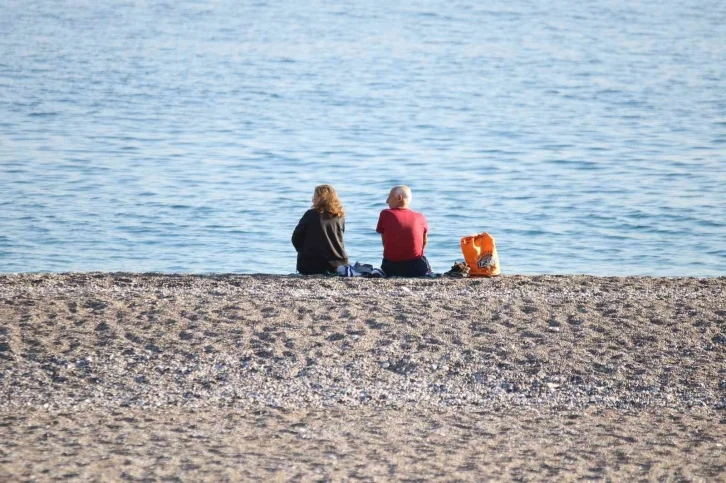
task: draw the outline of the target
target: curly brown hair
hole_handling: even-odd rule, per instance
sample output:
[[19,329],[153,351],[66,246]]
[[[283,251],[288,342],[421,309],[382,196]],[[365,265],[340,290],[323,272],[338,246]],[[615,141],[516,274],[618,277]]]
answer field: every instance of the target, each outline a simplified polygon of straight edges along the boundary
[[314,192],[315,198],[313,209],[322,214],[328,217],[344,217],[345,213],[342,205],[334,188],[329,185],[320,185],[316,187]]

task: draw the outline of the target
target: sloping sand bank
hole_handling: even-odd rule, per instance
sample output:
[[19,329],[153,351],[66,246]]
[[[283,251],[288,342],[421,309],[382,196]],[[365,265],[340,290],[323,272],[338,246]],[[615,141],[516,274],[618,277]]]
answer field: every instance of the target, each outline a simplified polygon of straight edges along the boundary
[[51,479],[76,476],[89,480],[181,477],[196,479],[375,479],[440,478],[446,479],[645,478],[720,479],[726,474],[726,279],[599,278],[582,276],[501,277],[494,279],[380,280],[267,276],[186,276],[123,274],[0,275],[0,441],[0,479]]

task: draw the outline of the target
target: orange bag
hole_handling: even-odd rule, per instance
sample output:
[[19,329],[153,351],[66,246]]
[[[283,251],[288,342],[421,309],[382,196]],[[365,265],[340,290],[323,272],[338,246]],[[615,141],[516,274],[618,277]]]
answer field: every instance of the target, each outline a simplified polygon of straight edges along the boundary
[[470,270],[468,275],[473,277],[480,276],[490,277],[500,275],[500,265],[494,238],[485,232],[481,234],[468,236],[461,239],[461,248],[466,263]]

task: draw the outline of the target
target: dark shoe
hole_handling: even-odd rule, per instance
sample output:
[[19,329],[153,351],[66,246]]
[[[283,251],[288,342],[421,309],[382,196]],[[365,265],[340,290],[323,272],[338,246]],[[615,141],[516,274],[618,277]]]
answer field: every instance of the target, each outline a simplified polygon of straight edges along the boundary
[[455,263],[449,271],[443,274],[450,277],[469,277],[469,267],[463,262]]

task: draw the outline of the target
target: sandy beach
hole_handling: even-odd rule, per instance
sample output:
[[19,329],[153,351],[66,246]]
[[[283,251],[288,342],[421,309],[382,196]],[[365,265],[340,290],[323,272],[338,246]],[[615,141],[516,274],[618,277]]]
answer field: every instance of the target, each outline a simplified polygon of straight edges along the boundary
[[504,276],[492,279],[362,279],[253,275],[201,276],[91,273],[87,274],[0,275],[0,481],[86,480],[267,480],[514,480],[629,479],[711,481],[726,479],[726,279],[562,276]]

